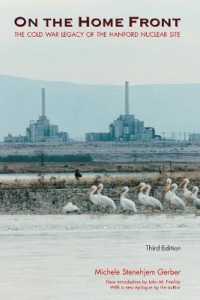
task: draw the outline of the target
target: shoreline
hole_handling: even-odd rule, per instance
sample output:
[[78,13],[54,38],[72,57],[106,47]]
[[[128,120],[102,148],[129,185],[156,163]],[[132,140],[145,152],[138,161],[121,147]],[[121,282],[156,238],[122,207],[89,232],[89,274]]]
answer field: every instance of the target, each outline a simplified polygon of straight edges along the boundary
[[[150,208],[145,210],[141,208],[138,202],[138,186],[141,181],[151,184],[152,188],[152,195],[163,203],[163,189],[167,179],[170,175],[170,178],[179,185],[185,176],[190,179],[190,188],[195,185],[198,185],[200,181],[200,174],[196,172],[192,172],[191,174],[179,172],[180,173],[170,174],[166,173],[162,176],[158,175],[151,175],[144,177],[142,174],[140,178],[136,176],[92,176],[84,177],[77,181],[76,179],[72,178],[59,179],[55,177],[50,177],[49,179],[45,179],[45,177],[41,176],[34,180],[21,180],[17,179],[13,181],[0,182],[0,214],[52,214],[64,214],[62,210],[67,203],[71,202],[80,209],[80,214],[99,214],[99,215],[111,213],[112,214],[129,214],[120,210],[120,195],[124,186],[129,186],[128,198],[134,201],[138,209],[138,214],[152,215],[165,214],[174,215],[179,214],[192,214],[196,215],[200,214],[199,210],[192,207],[188,206],[185,211],[174,211],[166,208],[161,212],[157,211],[153,212]],[[117,207],[116,212],[104,210],[99,210],[93,205],[89,199],[89,192],[92,185],[96,185],[103,182],[104,186],[103,194],[113,199]],[[178,194],[181,198],[183,190],[179,189]]]
[[[179,185],[185,177],[190,179],[189,189],[191,190],[192,186],[199,186],[200,180],[200,172],[183,172],[165,172],[161,174],[157,173],[144,172],[126,175],[123,175],[119,172],[112,176],[104,175],[83,176],[80,180],[76,180],[74,177],[63,174],[63,177],[51,176],[47,178],[42,175],[32,178],[21,179],[14,176],[12,180],[0,180],[0,214],[42,214],[63,214],[62,209],[67,203],[71,202],[79,208],[81,214],[89,213],[92,214],[108,214],[106,213],[118,214],[123,213],[120,208],[119,201],[123,186],[129,186],[128,198],[134,201],[138,209],[138,214],[143,214],[152,215],[152,210],[144,210],[140,208],[138,201],[138,186],[140,182],[146,182],[152,186],[151,195],[158,199],[163,203],[163,189],[166,183],[166,179],[169,177]],[[112,211],[98,211],[96,207],[89,201],[89,192],[92,185],[97,185],[102,182],[104,186],[103,194],[113,199],[117,207],[117,211],[113,213]],[[169,210],[166,209],[162,212],[155,212],[155,214],[168,214],[172,215],[193,213],[192,214],[198,215],[199,211],[191,207],[187,207],[185,212]],[[182,198],[182,189],[178,188],[178,195]]]
[[[96,184],[103,183],[105,187],[109,189],[109,186],[122,188],[124,186],[128,186],[134,188],[141,182],[145,182],[151,184],[153,192],[157,187],[161,187],[160,188],[166,184],[166,179],[170,177],[172,181],[177,183],[179,185],[185,177],[190,180],[190,186],[195,185],[199,186],[200,180],[200,173],[196,171],[180,171],[176,172],[165,172],[161,174],[157,172],[133,172],[122,174],[118,172],[111,174],[101,173],[93,174],[93,173],[85,175],[82,173],[83,176],[78,180],[76,180],[73,173],[69,174],[72,176],[62,172],[60,177],[60,173],[54,174],[49,173],[45,174],[38,174],[34,177],[26,177],[26,173],[20,174],[12,174],[11,178],[7,177],[7,174],[1,174],[0,175],[5,175],[5,179],[0,177],[0,190],[9,189],[24,189],[28,188],[37,190],[38,189],[42,189],[44,190],[49,188],[58,189],[64,189],[69,187],[84,188],[89,190],[91,186]],[[24,175],[23,177],[17,176],[19,175]],[[28,172],[27,175],[31,175]]]
[[25,163],[17,162],[19,163],[12,162],[4,163],[0,162],[0,174],[11,174],[22,173],[20,174],[28,173],[32,174],[45,173],[66,173],[66,174],[74,172],[74,170],[78,168],[83,173],[132,173],[130,172],[139,173],[158,172],[162,174],[166,172],[185,172],[183,171],[194,172],[200,170],[200,162],[196,161],[175,161],[171,160],[161,161],[154,161],[148,160],[146,161],[134,161],[123,163],[125,162],[99,162],[83,163],[79,162],[75,163],[68,162],[58,163],[47,163],[46,161],[44,165],[42,165],[39,163]]

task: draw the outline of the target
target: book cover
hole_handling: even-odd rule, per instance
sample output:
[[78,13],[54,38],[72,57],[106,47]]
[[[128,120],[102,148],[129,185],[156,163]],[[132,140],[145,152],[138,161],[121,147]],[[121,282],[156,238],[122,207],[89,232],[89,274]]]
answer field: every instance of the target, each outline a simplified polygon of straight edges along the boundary
[[131,1],[89,0],[48,1],[2,0],[0,4],[0,156],[0,299],[11,300],[64,300],[68,299],[83,300],[126,300],[133,299],[140,300],[199,299],[200,199],[199,191],[200,145],[199,112],[200,87],[199,82],[199,26],[200,4],[196,1],[164,0],[160,1],[146,0]]

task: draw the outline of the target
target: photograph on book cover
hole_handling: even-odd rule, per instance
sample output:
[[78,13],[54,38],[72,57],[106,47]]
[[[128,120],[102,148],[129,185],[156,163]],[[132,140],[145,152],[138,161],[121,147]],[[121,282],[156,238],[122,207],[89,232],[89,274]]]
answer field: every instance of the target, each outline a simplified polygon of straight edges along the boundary
[[4,300],[122,300],[178,300],[199,299],[200,289],[200,128],[199,124],[200,102],[199,54],[200,50],[199,28],[200,6],[199,1],[167,0],[128,0],[124,1],[98,0],[71,0],[49,1],[2,0],[0,4],[0,195],[0,299]]

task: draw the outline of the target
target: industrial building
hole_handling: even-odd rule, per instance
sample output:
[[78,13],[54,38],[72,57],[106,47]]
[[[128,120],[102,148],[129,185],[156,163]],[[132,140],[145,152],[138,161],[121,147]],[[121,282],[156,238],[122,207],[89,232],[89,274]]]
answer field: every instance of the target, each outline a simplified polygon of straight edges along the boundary
[[189,134],[189,142],[198,143],[200,143],[200,133],[193,133]]
[[56,125],[51,124],[49,120],[46,116],[45,90],[46,89],[42,88],[42,102],[41,100],[42,108],[41,115],[37,121],[31,121],[29,126],[26,130],[26,135],[24,136],[21,135],[17,136],[13,136],[10,134],[4,138],[4,142],[7,143],[66,143],[69,141],[69,137],[67,132],[60,132],[58,126]]
[[161,137],[155,134],[155,128],[149,127],[144,127],[144,121],[139,120],[132,114],[130,114],[129,84],[126,80],[125,85],[125,114],[121,115],[109,125],[109,132],[89,133],[86,134],[86,141],[88,142],[101,141],[99,142],[108,141],[120,141],[124,142],[129,141],[151,141],[157,139],[161,139]]

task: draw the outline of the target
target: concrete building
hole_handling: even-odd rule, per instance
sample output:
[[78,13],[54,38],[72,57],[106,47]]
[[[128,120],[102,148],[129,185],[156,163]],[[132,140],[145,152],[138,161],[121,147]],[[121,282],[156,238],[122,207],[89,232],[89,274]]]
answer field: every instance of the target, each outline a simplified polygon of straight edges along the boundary
[[91,142],[96,141],[100,141],[104,142],[107,141],[111,141],[111,137],[110,133],[102,132],[96,133],[92,132],[90,133],[86,133],[86,141]]
[[66,143],[69,141],[69,137],[67,132],[59,132],[59,129],[57,125],[55,125],[51,124],[49,120],[46,116],[45,90],[46,89],[42,88],[42,100],[41,115],[37,121],[31,121],[29,126],[26,130],[26,135],[24,136],[13,136],[9,134],[8,136],[4,138],[4,142],[9,143],[44,143],[42,142],[49,143]]
[[200,143],[200,133],[193,133],[189,134],[189,142],[196,143]]
[[125,114],[121,115],[115,120],[110,124],[108,133],[87,133],[86,136],[86,141],[123,141],[150,141],[154,139],[161,139],[161,137],[156,135],[155,133],[155,129],[151,127],[145,127],[144,125],[144,121],[139,120],[132,114],[130,114],[129,84],[126,80],[125,85]]

